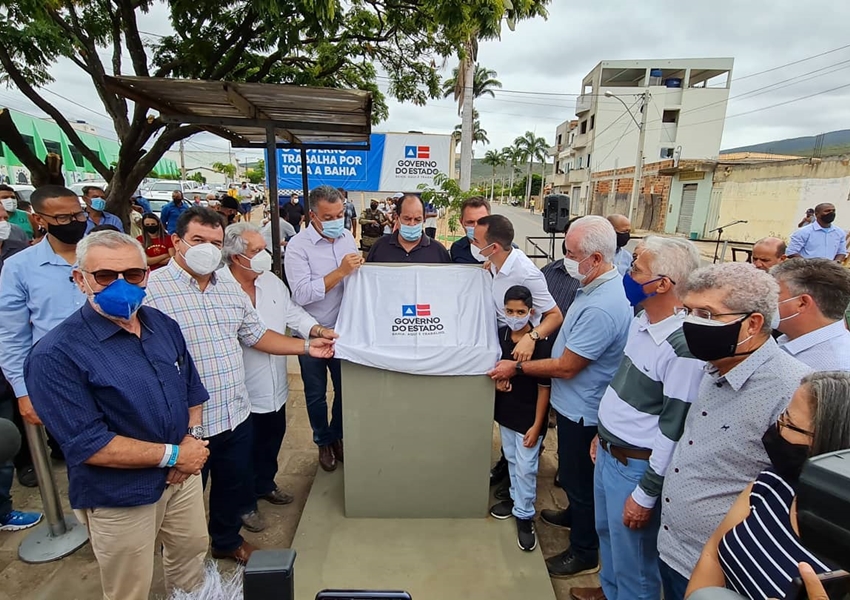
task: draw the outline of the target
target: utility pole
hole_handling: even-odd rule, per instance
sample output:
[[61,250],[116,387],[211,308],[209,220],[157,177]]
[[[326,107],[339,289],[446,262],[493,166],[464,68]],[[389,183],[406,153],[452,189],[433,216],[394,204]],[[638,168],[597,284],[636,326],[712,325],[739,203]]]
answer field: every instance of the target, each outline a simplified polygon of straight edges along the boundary
[[636,157],[634,180],[632,194],[630,201],[628,217],[630,221],[634,219],[634,211],[640,196],[640,187],[642,178],[644,157],[643,152],[646,131],[648,110],[651,97],[648,89],[644,91],[641,103],[641,119],[639,127],[639,136]]
[[459,65],[459,69],[465,68],[463,95],[462,120],[461,143],[460,172],[460,179],[459,184],[462,191],[468,191],[471,186],[472,152],[473,136],[473,88],[475,72],[475,62],[469,57]]
[[184,155],[184,141],[181,139],[179,143],[180,166],[181,172],[181,180],[186,181],[185,153]]

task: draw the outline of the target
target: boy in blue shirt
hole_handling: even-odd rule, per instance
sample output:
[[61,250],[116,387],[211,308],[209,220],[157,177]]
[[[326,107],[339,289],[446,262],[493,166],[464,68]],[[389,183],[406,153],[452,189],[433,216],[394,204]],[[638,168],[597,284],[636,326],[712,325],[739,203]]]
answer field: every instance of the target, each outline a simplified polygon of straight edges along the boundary
[[[541,439],[541,435],[547,426],[550,390],[550,380],[525,375],[520,372],[509,381],[501,380],[496,382],[495,419],[499,425],[503,451],[508,463],[510,483],[510,499],[491,506],[490,515],[498,519],[507,519],[514,515],[516,521],[518,546],[525,551],[532,551],[538,546],[533,520],[535,515],[536,485]],[[532,328],[529,320],[533,313],[533,299],[530,290],[523,286],[513,286],[507,290],[504,300],[506,325],[499,328],[499,337],[503,359],[511,360],[514,347]],[[551,339],[541,339],[536,343],[532,360],[551,357],[552,343]]]

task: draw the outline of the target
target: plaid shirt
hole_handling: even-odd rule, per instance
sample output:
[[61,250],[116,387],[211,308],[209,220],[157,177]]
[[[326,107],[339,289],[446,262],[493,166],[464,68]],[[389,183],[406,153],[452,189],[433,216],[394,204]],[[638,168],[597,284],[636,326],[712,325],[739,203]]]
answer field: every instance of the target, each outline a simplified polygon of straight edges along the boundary
[[145,304],[158,309],[177,321],[186,340],[187,346],[210,397],[204,405],[203,422],[207,438],[233,429],[250,416],[250,404],[246,387],[241,343],[247,346],[254,346],[267,330],[246,294],[237,283],[218,278],[214,274],[207,288],[202,293],[196,281],[172,259],[168,265],[150,273]]

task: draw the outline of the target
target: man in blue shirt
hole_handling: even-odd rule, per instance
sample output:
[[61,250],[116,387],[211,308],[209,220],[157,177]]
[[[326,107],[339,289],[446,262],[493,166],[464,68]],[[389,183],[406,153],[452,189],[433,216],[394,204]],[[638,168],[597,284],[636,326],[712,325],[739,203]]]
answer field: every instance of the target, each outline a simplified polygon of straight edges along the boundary
[[115,227],[121,232],[123,232],[123,224],[117,216],[109,212],[105,211],[106,203],[106,194],[102,188],[95,186],[84,186],[82,189],[83,194],[82,198],[86,205],[86,211],[88,214],[88,219],[86,229],[86,235],[95,227],[102,225],[110,225]]
[[88,214],[80,208],[77,193],[61,186],[48,185],[35,189],[30,198],[38,225],[48,230],[45,239],[7,259],[0,274],[0,367],[14,390],[22,417],[29,423],[40,424],[29,398],[24,376],[24,363],[34,343],[83,305],[86,298],[72,281],[72,266],[76,260],[76,246],[85,233]]
[[522,362],[501,360],[490,374],[495,381],[509,379],[518,372],[538,377],[551,377],[551,403],[557,412],[559,480],[568,497],[569,507],[564,511],[543,511],[541,517],[544,522],[557,527],[570,528],[570,548],[546,561],[550,577],[563,578],[598,571],[598,539],[595,527],[594,500],[594,467],[589,454],[590,445],[597,433],[597,416],[599,404],[621,361],[633,312],[625,296],[622,279],[613,263],[616,247],[616,235],[613,227],[604,217],[588,216],[574,221],[566,236],[566,254],[564,263],[567,273],[579,282],[581,287],[569,309],[553,346],[551,359]]
[[64,450],[68,467],[70,504],[81,522],[86,523],[101,575],[104,597],[126,600],[148,600],[155,556],[161,545],[168,595],[174,588],[191,592],[203,582],[205,557],[208,544],[200,471],[209,455],[202,425],[202,404],[209,399],[177,323],[154,308],[141,307],[148,272],[144,251],[137,241],[122,233],[107,231],[93,233],[77,246],[78,267],[73,270],[74,283],[89,302],[46,335],[33,349],[24,369],[35,407]]
[[[480,265],[486,260],[478,254],[478,249],[471,244],[475,229],[479,219],[491,215],[490,203],[484,197],[476,196],[466,199],[461,206],[461,225],[463,229],[463,236],[452,244],[450,251],[452,262],[460,264],[473,264]],[[476,254],[473,254],[473,247]]]
[[188,204],[184,202],[182,192],[176,189],[172,194],[172,202],[165,205],[161,210],[160,219],[167,232],[172,236],[176,231],[178,218],[184,211],[188,209]]
[[843,262],[847,255],[845,232],[833,224],[836,216],[835,206],[830,203],[820,203],[815,208],[815,214],[816,220],[810,224],[800,228],[792,233],[786,252],[788,258],[800,257],[805,258],[822,258]]

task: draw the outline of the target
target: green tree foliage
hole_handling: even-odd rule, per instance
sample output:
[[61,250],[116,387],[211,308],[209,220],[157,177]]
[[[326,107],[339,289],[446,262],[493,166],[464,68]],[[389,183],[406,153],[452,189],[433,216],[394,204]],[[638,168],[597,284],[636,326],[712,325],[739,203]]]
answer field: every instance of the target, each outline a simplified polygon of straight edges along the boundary
[[[473,110],[473,143],[489,144],[488,132],[482,127],[479,118],[479,114],[477,110]],[[455,145],[460,141],[462,126],[461,122],[454,127],[453,139],[455,140]]]
[[212,164],[212,168],[214,171],[225,175],[228,180],[234,180],[236,176],[236,166],[230,163],[216,162]]
[[[497,79],[498,73],[494,70],[488,69],[480,65],[476,65],[473,83],[473,98],[477,99],[488,94],[491,97],[495,97],[494,89],[498,88],[502,88],[502,83]],[[442,87],[444,99],[453,96],[457,87],[458,67],[453,68],[452,76],[445,80]]]
[[544,162],[546,161],[548,145],[545,138],[537,136],[533,131],[527,131],[524,135],[516,138],[514,144],[521,163],[527,163],[527,173],[525,178],[526,184],[526,206],[533,194],[531,187],[533,178],[530,179],[533,162],[537,160]]
[[196,182],[201,185],[206,184],[206,179],[198,170],[190,175],[187,176],[187,180],[191,180]]
[[245,174],[245,178],[249,181],[254,184],[263,183],[265,180],[265,162],[262,158],[257,162],[257,166],[254,168],[246,170]]
[[[202,130],[196,125],[166,124],[158,115],[107,90],[104,81],[108,74],[274,83],[362,89],[372,92],[374,123],[388,117],[387,97],[420,105],[441,95],[439,66],[447,56],[457,55],[474,38],[491,39],[500,36],[503,19],[511,27],[518,20],[545,14],[544,0],[331,0],[66,0],[0,0],[0,82],[11,84],[54,119],[73,144],[109,184],[109,210],[127,216],[130,194],[173,144]],[[104,165],[95,150],[86,146],[66,118],[43,94],[43,88],[53,82],[49,71],[63,57],[89,77],[122,145],[116,166]],[[156,5],[166,7],[174,33],[163,37],[140,32],[138,18]],[[378,88],[376,74],[380,68],[389,79],[387,96]],[[2,128],[0,140],[17,135]]]

